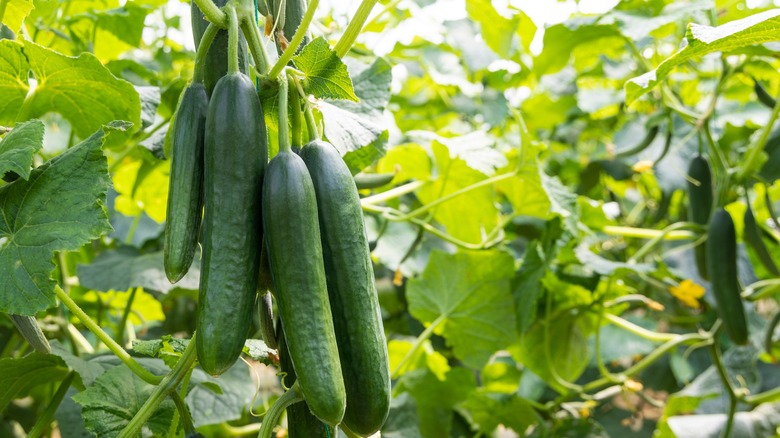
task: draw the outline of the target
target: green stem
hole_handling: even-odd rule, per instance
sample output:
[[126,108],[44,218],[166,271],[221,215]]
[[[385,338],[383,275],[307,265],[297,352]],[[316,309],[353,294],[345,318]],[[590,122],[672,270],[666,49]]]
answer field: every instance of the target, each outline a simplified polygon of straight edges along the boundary
[[142,216],[142,212],[139,212],[135,217],[125,238],[124,243],[127,245],[131,245],[135,233],[140,222]]
[[124,345],[124,337],[125,329],[132,307],[136,294],[139,288],[132,288],[123,312],[122,317],[119,323],[117,330],[116,338],[119,345]]
[[697,224],[684,222],[678,222],[668,226],[662,230],[660,234],[654,237],[644,245],[632,256],[628,259],[628,263],[632,263],[640,260],[651,251],[660,243],[665,240],[666,236],[672,232],[691,227],[701,227]]
[[239,35],[239,26],[238,17],[234,5],[230,5],[226,8],[229,19],[228,32],[228,74],[236,74],[240,71],[238,55]]
[[129,368],[139,377],[146,382],[155,385],[159,384],[163,380],[163,376],[157,376],[151,373],[139,364],[118,344],[89,317],[61,288],[55,286],[55,292],[59,300],[100,340]]
[[194,431],[194,427],[191,415],[189,410],[184,400],[180,394],[176,391],[171,391],[169,395],[174,402],[176,406],[178,415],[181,419],[185,433],[188,434]]
[[49,427],[59,406],[71,385],[75,377],[76,373],[72,370],[62,382],[45,410],[38,419],[33,427],[28,434],[28,438],[37,438],[42,436],[43,434]]
[[290,152],[291,148],[288,125],[288,95],[289,89],[287,75],[281,75],[277,78],[279,83],[278,100],[279,140],[279,152]]
[[[759,138],[750,147],[737,172],[737,180],[742,181],[751,176],[755,171],[754,167],[757,167],[757,162],[761,155],[774,125],[780,114],[780,105],[775,105],[772,111],[769,119],[766,123],[764,128]],[[776,100],[780,99],[779,95]]]
[[298,392],[299,386],[297,380],[281,397],[280,396],[267,412],[264,417],[258,438],[271,438],[273,435],[273,429],[278,423],[281,416],[285,411],[288,406],[298,402],[303,401],[303,396]]
[[318,140],[321,138],[316,121],[314,117],[312,106],[299,79],[296,75],[290,75],[293,81],[293,83],[298,92],[298,96],[303,104],[304,110],[304,115],[308,131],[309,141]]
[[204,79],[206,59],[207,54],[219,29],[215,24],[209,24],[201,39],[196,52],[195,63],[195,67],[193,77],[193,82],[203,83]]
[[187,347],[170,373],[164,376],[161,382],[124,429],[119,433],[119,438],[135,438],[140,432],[142,427],[154,413],[167,396],[176,391],[177,387],[193,366],[197,358],[195,337],[194,333]]
[[361,204],[364,208],[368,206],[374,205],[398,198],[405,195],[413,192],[425,185],[428,181],[413,181],[400,186],[399,186],[387,191],[361,199]]
[[290,115],[291,129],[292,138],[291,142],[293,148],[299,149],[303,146],[302,139],[302,119],[301,104],[298,92],[294,87],[289,87],[288,96],[292,111]]
[[309,0],[306,11],[302,19],[300,24],[288,46],[277,61],[271,70],[268,75],[269,79],[273,80],[280,74],[282,70],[289,62],[295,54],[297,50],[307,33],[317,7],[320,0]]
[[711,355],[716,369],[724,387],[726,388],[729,399],[729,407],[726,425],[723,432],[722,436],[726,438],[730,437],[733,425],[738,399],[736,392],[722,360],[722,355],[717,343],[713,342],[710,348]]
[[425,341],[429,339],[433,334],[435,329],[446,319],[444,315],[440,315],[437,319],[432,322],[416,339],[414,343],[406,354],[391,373],[391,378],[395,379],[406,364],[416,353]]
[[268,71],[269,64],[267,51],[260,35],[260,31],[254,21],[245,20],[241,24],[241,29],[247,41],[255,63],[255,69],[258,75],[265,75]]
[[780,291],[780,278],[774,278],[772,279],[760,280],[751,284],[743,290],[742,296],[743,298],[753,302],[774,294]]
[[343,58],[351,48],[355,42],[374,6],[377,2],[377,0],[363,0],[360,5],[354,16],[353,16],[343,34],[335,46],[334,49],[339,58]]
[[208,21],[220,28],[224,28],[228,26],[226,14],[211,0],[193,0]]
[[680,335],[668,333],[661,333],[648,330],[613,314],[608,313],[603,316],[610,323],[627,331],[633,334],[653,342],[668,342],[677,339]]
[[664,240],[687,240],[697,238],[699,234],[689,231],[677,231],[665,232],[662,230],[658,230],[632,227],[618,226],[604,226],[601,231],[606,234],[614,236],[639,238],[644,239],[653,239],[662,236]]
[[756,406],[764,403],[775,402],[780,400],[780,386],[775,388],[761,393],[745,397],[744,401],[752,406]]

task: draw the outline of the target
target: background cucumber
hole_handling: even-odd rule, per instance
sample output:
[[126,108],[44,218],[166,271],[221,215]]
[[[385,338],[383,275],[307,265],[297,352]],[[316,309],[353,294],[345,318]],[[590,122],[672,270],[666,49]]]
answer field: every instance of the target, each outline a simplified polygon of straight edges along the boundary
[[[221,29],[217,33],[208,51],[205,59],[204,74],[204,83],[209,96],[210,96],[218,80],[227,74],[228,70],[228,33],[226,29]],[[207,28],[209,23],[195,2],[191,0],[191,20],[193,33],[193,37],[196,48],[200,43],[201,39]],[[238,47],[239,67],[241,71],[246,74],[248,72],[247,51],[247,45],[243,34],[239,31],[239,43]],[[221,8],[229,1],[227,0],[213,0],[216,5]]]
[[[703,156],[699,155],[693,158],[689,164],[688,173],[688,187],[690,220],[695,223],[702,225],[706,225],[709,221],[713,205],[713,199],[712,178],[709,164]],[[707,258],[706,243],[695,247],[694,251],[697,268],[700,276],[705,279],[709,278],[707,274]]]
[[265,292],[261,291],[258,295],[258,306],[260,330],[262,337],[267,346],[273,349],[278,349],[278,343],[274,323],[271,293],[266,290]]
[[42,353],[51,353],[51,348],[49,342],[42,332],[35,317],[10,314],[8,315],[24,339],[32,346],[35,351]]
[[176,114],[173,128],[171,165],[164,246],[164,265],[167,278],[174,284],[187,273],[192,262],[197,245],[198,235],[202,216],[203,194],[202,186],[203,180],[203,155],[206,115],[208,108],[208,99],[204,85],[200,83],[193,83],[183,91]]
[[[285,6],[284,10],[280,11],[281,4],[283,0],[268,0],[269,10],[273,15],[275,20],[281,21],[283,25],[277,25],[277,32],[282,29],[286,41],[290,42],[299,26],[306,11],[306,0],[284,0]],[[296,53],[311,40],[307,34],[298,48]],[[277,39],[277,50],[280,55],[284,50],[279,41]]]
[[738,280],[736,234],[734,224],[730,215],[726,210],[721,208],[714,213],[710,221],[708,231],[709,236],[706,247],[708,268],[711,280],[710,285],[716,301],[717,309],[727,333],[734,343],[743,345],[748,343],[748,330]]
[[744,232],[743,236],[746,243],[752,247],[761,262],[772,275],[776,277],[780,276],[780,272],[773,258],[765,244],[761,236],[761,231],[752,212],[749,201],[745,201],[747,206],[744,216]]
[[344,415],[346,397],[328,296],[318,221],[316,199],[311,179],[302,159],[288,149],[280,151],[269,163],[263,186],[263,221],[278,312],[282,321],[284,334],[293,364],[299,381],[300,389],[312,413],[321,420],[333,426],[341,422]]
[[301,149],[301,156],[309,170],[316,194],[328,290],[347,397],[347,407],[343,422],[351,431],[362,436],[369,436],[379,430],[388,415],[390,400],[390,383],[388,355],[367,238],[364,225],[361,205],[353,177],[337,150],[330,143],[314,140]]
[[252,81],[241,72],[224,76],[216,86],[210,102],[206,124],[204,189],[205,211],[203,222],[203,255],[201,268],[197,338],[198,359],[204,370],[213,375],[219,375],[229,368],[240,356],[252,319],[259,271],[260,247],[262,241],[261,206],[261,188],[267,157],[267,137],[261,105]]

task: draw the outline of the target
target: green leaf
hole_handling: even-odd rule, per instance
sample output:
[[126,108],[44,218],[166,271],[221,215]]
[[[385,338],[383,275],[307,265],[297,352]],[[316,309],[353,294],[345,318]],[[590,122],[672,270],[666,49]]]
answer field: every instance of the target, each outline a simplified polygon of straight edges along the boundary
[[[54,289],[57,283],[50,277],[53,268],[52,257],[56,251],[72,251],[112,230],[105,207],[106,191],[109,185],[109,177],[106,159],[100,148],[110,127],[107,127],[76,146],[32,171],[28,181],[19,180],[0,188],[0,210],[3,214],[0,223],[0,311],[29,316],[55,305]],[[126,126],[113,125],[121,129]]]
[[140,117],[141,109],[139,94],[130,83],[115,77],[100,62],[94,55],[85,52],[77,58],[68,57],[26,40],[23,50],[38,84],[31,96],[27,97],[18,117],[24,120],[40,116],[52,111],[62,114],[71,124],[76,134],[83,139],[103,125],[115,120],[128,120],[136,127],[140,127]]
[[323,117],[325,137],[339,150],[353,174],[367,167],[384,154],[388,136],[384,118],[384,111],[390,99],[392,75],[390,63],[381,58],[377,58],[369,65],[361,64],[351,60],[348,65],[354,86],[355,93],[361,101],[334,100],[318,102],[318,107]]
[[566,66],[575,48],[582,45],[589,44],[599,47],[593,43],[604,38],[623,38],[615,25],[598,24],[598,17],[588,17],[551,26],[545,29],[542,52],[534,61],[534,70],[540,74],[554,73]]
[[263,340],[253,339],[247,339],[245,342],[244,353],[251,357],[254,360],[262,363],[266,365],[278,365],[278,357],[275,349],[270,348]]
[[34,4],[33,0],[10,0],[7,4],[2,24],[5,24],[9,29],[15,33],[19,32],[25,19],[34,8]]
[[35,352],[20,359],[10,358],[0,359],[0,412],[4,411],[7,405],[15,398],[25,394],[32,388],[38,385],[58,381],[64,378],[68,371],[63,361],[58,357],[54,355]]
[[148,10],[129,1],[127,4],[121,7],[113,9],[101,11],[94,13],[97,19],[97,25],[115,36],[120,40],[135,47],[139,47],[142,40],[145,19],[147,15]]
[[509,58],[512,53],[512,45],[515,32],[518,27],[518,17],[507,18],[498,13],[492,4],[490,0],[466,0],[466,9],[469,17],[480,24],[483,38],[489,47],[498,54],[505,58]]
[[[82,415],[85,421],[86,428],[95,435],[108,438],[117,437],[157,387],[143,381],[128,368],[120,365],[109,369],[95,380],[94,384],[72,398],[82,407]],[[175,406],[172,400],[166,398],[145,424],[154,434],[163,436],[167,433],[175,410]]]
[[343,99],[359,102],[359,98],[355,94],[347,67],[335,51],[331,49],[324,37],[318,37],[305,46],[301,52],[292,59],[296,67],[305,74],[304,87],[307,92],[318,98]]
[[381,437],[386,438],[422,438],[419,428],[419,420],[417,412],[417,405],[414,399],[407,392],[391,399],[389,415],[381,430]]
[[113,364],[94,360],[88,360],[81,356],[75,356],[70,349],[65,347],[57,340],[51,340],[52,354],[58,356],[74,371],[78,374],[84,386],[89,386]]
[[[233,366],[218,378],[213,377],[208,375],[199,368],[195,368],[192,373],[190,390],[185,400],[190,409],[195,427],[222,423],[240,419],[255,395],[256,388],[251,377],[247,366]],[[219,392],[214,391],[215,387],[220,388]]]
[[497,394],[479,390],[472,393],[467,400],[458,406],[465,412],[471,423],[478,427],[478,430],[489,436],[498,426],[502,424],[520,434],[524,434],[529,427],[539,422],[539,418],[529,402],[515,394]]
[[31,121],[18,124],[7,134],[0,141],[0,176],[5,175],[8,171],[13,171],[26,181],[29,177],[34,155],[37,152],[43,147],[44,124],[39,120],[31,120]]
[[198,289],[200,270],[200,261],[197,255],[187,274],[175,285],[170,283],[165,274],[163,267],[163,252],[140,254],[137,249],[130,247],[121,247],[115,250],[101,252],[90,265],[79,265],[77,270],[81,285],[94,290],[103,291],[115,290],[122,291],[136,287],[167,293],[176,288],[194,290]]
[[740,48],[780,40],[780,9],[773,9],[715,27],[691,23],[686,34],[687,45],[660,64],[656,69],[629,80],[625,85],[626,101],[628,105],[649,91],[666,78],[674,67],[693,58],[698,57],[714,52],[726,52]]
[[[514,331],[505,329],[515,325],[512,301],[508,283],[514,271],[514,262],[511,256],[504,252],[491,250],[478,252],[461,252],[453,255],[438,251],[433,251],[422,277],[409,280],[407,288],[407,297],[410,313],[421,322],[429,324],[439,320],[435,333],[442,335],[454,349],[454,354],[468,366],[478,369],[485,365],[492,354],[513,342],[515,338]],[[473,335],[479,333],[478,338]]]
[[556,177],[548,176],[540,167],[539,172],[541,184],[550,202],[550,211],[559,215],[563,220],[566,229],[573,235],[577,235],[579,226],[579,209],[577,203],[577,196]]
[[24,101],[29,89],[28,80],[28,72],[30,67],[27,59],[22,51],[22,45],[12,40],[0,40],[0,124],[11,124],[16,120],[16,116]]

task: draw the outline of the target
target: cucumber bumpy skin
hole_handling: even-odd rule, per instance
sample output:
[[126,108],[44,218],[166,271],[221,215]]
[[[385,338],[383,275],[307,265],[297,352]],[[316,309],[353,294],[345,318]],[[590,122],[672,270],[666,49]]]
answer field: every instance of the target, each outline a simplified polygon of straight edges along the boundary
[[353,177],[337,150],[330,143],[314,140],[301,149],[301,156],[309,170],[316,194],[322,243],[330,302],[347,397],[347,408],[343,422],[353,432],[362,436],[370,436],[380,429],[388,416],[390,400],[390,383],[388,354],[365,229],[360,201]]
[[709,223],[707,246],[707,258],[708,268],[711,279],[710,285],[717,304],[717,309],[727,333],[734,343],[744,345],[748,343],[748,329],[738,280],[736,233],[732,217],[726,210],[721,208],[714,213]]
[[192,263],[197,246],[198,235],[202,217],[203,195],[203,155],[205,136],[206,115],[208,108],[208,97],[203,84],[194,82],[183,91],[177,110],[173,128],[171,165],[164,246],[164,264],[166,275],[171,283],[176,283],[187,273]]
[[315,193],[310,176],[302,159],[288,149],[280,151],[268,165],[263,186],[263,221],[273,283],[275,289],[277,306],[291,358],[298,378],[300,390],[312,413],[322,421],[332,426],[339,424],[344,416],[346,397],[331,313],[324,267]]
[[243,73],[231,73],[220,79],[212,95],[206,123],[204,196],[203,245],[196,341],[199,361],[203,369],[210,374],[219,375],[232,366],[241,354],[252,319],[259,271],[260,247],[262,240],[261,189],[267,158],[267,136],[261,104],[252,81]]

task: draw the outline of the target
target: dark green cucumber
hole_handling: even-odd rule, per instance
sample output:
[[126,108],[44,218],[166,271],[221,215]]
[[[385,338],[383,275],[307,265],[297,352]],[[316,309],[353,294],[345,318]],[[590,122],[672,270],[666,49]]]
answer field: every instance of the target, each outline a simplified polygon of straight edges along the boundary
[[292,152],[282,150],[268,164],[263,187],[263,221],[278,312],[282,321],[286,340],[299,382],[301,392],[313,414],[321,420],[333,426],[341,422],[344,415],[346,397],[328,296],[321,243],[316,200],[311,178],[302,159]]
[[274,320],[272,306],[272,300],[271,293],[267,291],[263,292],[261,291],[258,295],[258,306],[260,331],[264,342],[269,347],[273,349],[278,349],[278,344],[277,337],[274,326]]
[[[336,438],[334,430],[312,415],[305,401],[289,405],[287,410],[288,438]],[[284,337],[281,324],[278,324],[276,330],[279,335],[278,339],[279,349],[280,368],[283,374],[282,380],[284,387],[289,388],[294,384],[297,378]]]
[[[204,83],[209,96],[210,96],[218,80],[228,73],[228,31],[223,29],[218,31],[208,51],[205,59],[204,78]],[[194,40],[196,48],[200,43],[201,39],[209,24],[195,2],[191,1],[191,20]],[[247,73],[248,69],[247,56],[247,45],[243,34],[239,31],[239,43],[238,47],[239,67],[242,72]],[[221,8],[229,1],[227,0],[213,0],[216,5]]]
[[391,183],[397,174],[393,173],[385,173],[363,174],[356,174],[353,178],[355,184],[358,190],[369,189],[373,189],[381,187]]
[[10,314],[8,315],[22,336],[33,348],[36,352],[45,353],[51,353],[51,348],[47,339],[41,330],[35,317]]
[[775,107],[776,101],[773,96],[770,95],[767,91],[761,84],[761,83],[753,77],[754,85],[754,90],[759,101],[766,106],[771,109]]
[[391,385],[389,374],[388,354],[360,201],[353,177],[337,150],[329,143],[315,140],[304,146],[300,153],[310,173],[316,194],[320,228],[330,302],[347,396],[347,407],[343,422],[353,432],[362,436],[369,436],[378,431],[386,419],[389,411]]
[[[306,11],[307,4],[306,0],[268,0],[269,10],[273,15],[275,20],[281,21],[281,25],[277,24],[277,32],[281,29],[286,42],[291,42],[295,33],[300,25],[303,17]],[[296,53],[302,49],[310,40],[307,32],[300,46],[297,48]],[[284,47],[277,38],[277,50],[280,55],[284,51]],[[280,12],[281,3],[284,3],[285,9]]]
[[206,115],[208,108],[208,99],[205,88],[202,83],[191,83],[183,92],[177,110],[173,128],[171,165],[164,246],[164,265],[167,278],[174,284],[178,281],[189,271],[196,249],[202,215],[203,197],[202,183],[203,179],[203,153],[205,134]]
[[[693,158],[689,164],[688,173],[688,187],[690,220],[695,223],[702,225],[706,225],[709,221],[713,205],[713,199],[712,178],[709,164],[705,158],[699,155]],[[700,244],[694,250],[695,260],[699,274],[703,279],[708,279],[705,244]]]
[[748,329],[741,297],[741,292],[738,280],[736,234],[734,224],[730,215],[726,210],[721,208],[714,213],[709,223],[707,245],[707,263],[711,281],[710,285],[716,301],[717,309],[727,333],[734,343],[743,345],[748,342]]
[[655,125],[648,130],[644,138],[638,143],[632,147],[628,148],[628,149],[616,152],[615,156],[619,158],[630,157],[640,153],[646,149],[652,144],[656,137],[660,129],[659,125]]
[[772,275],[776,277],[780,276],[780,271],[772,256],[766,246],[761,236],[761,232],[756,221],[748,202],[744,217],[744,239],[747,244],[752,247],[761,262]]
[[267,160],[267,136],[261,105],[252,81],[243,73],[227,74],[220,79],[212,95],[206,120],[204,189],[203,250],[200,283],[197,347],[199,361],[205,372],[217,376],[232,366],[241,354],[248,331],[251,326],[259,271],[260,247],[262,241],[261,190],[264,171]]

